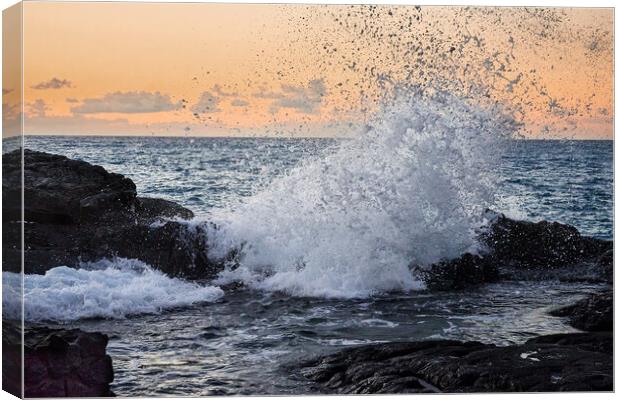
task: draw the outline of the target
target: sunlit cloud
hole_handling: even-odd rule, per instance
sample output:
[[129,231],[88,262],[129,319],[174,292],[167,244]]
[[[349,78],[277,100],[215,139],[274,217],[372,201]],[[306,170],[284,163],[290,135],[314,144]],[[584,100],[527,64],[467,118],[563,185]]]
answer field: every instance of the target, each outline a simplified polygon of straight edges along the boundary
[[241,99],[233,99],[230,104],[235,107],[245,107],[249,105],[249,102],[245,100]]
[[212,94],[212,93],[207,91],[202,93],[198,102],[191,107],[191,111],[196,114],[215,113],[221,111],[218,106],[221,101],[221,98]]
[[219,96],[224,97],[235,97],[239,95],[237,92],[227,92],[222,88],[220,84],[217,84],[213,85],[212,90],[214,92]]
[[53,89],[72,88],[73,86],[71,81],[64,79],[59,79],[54,77],[48,81],[42,82],[32,86],[33,89],[42,90]]
[[254,94],[254,97],[265,99],[274,99],[269,108],[272,113],[276,113],[282,108],[295,110],[301,113],[308,114],[313,114],[318,112],[322,103],[323,99],[327,94],[326,86],[323,79],[314,79],[309,82],[308,86],[297,86],[289,84],[285,84],[281,85],[281,90],[276,92],[272,91],[264,90]]
[[47,105],[45,101],[41,99],[38,99],[33,102],[27,104],[27,115],[37,117],[41,117],[41,118],[46,116],[46,112],[50,110],[50,107]]
[[143,91],[137,92],[119,92],[109,93],[99,98],[89,98],[82,100],[82,103],[78,106],[71,108],[72,112],[77,114],[100,113],[151,113],[177,110],[183,106],[182,101],[173,103],[170,96],[157,92],[152,93]]

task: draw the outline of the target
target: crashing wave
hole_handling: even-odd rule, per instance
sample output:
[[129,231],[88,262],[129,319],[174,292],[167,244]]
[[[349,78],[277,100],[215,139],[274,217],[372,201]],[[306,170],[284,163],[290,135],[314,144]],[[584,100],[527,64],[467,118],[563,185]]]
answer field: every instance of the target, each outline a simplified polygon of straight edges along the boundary
[[254,288],[283,291],[297,296],[361,297],[394,290],[422,289],[423,284],[411,271],[410,264],[422,265],[457,256],[476,245],[474,229],[482,222],[483,210],[492,203],[498,178],[496,174],[503,147],[515,128],[514,122],[498,109],[485,109],[467,100],[445,93],[437,93],[432,96],[409,96],[384,109],[366,131],[353,140],[343,141],[320,156],[305,160],[239,206],[211,214],[219,228],[210,235],[212,255],[223,257],[233,249],[241,249],[236,258],[220,276],[220,282],[240,281]]

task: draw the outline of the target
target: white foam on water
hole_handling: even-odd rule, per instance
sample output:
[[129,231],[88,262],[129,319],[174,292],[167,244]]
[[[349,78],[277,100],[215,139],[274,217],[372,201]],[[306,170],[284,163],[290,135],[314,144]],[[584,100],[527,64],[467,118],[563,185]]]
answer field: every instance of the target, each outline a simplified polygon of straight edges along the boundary
[[[158,313],[163,310],[205,302],[214,302],[224,294],[219,287],[206,286],[169,277],[138,260],[116,258],[83,265],[81,269],[75,269],[64,266],[52,268],[43,275],[28,274],[24,276],[24,318],[28,321],[41,321],[46,320],[67,321],[93,317],[114,318],[121,318],[131,315],[150,313]],[[3,306],[5,315],[14,318],[19,318],[21,306],[18,294],[20,274],[3,272]]]
[[360,321],[362,325],[374,327],[381,327],[394,328],[400,325],[399,324],[399,323],[394,322],[377,318],[373,318],[369,319],[365,319]]
[[382,112],[363,134],[355,139],[342,142],[322,156],[305,160],[239,206],[213,212],[212,217],[219,228],[210,235],[211,256],[223,256],[232,249],[241,248],[237,262],[220,275],[221,284],[235,279],[257,289],[283,291],[296,296],[363,297],[390,291],[420,289],[424,286],[411,270],[410,265],[427,265],[445,258],[455,257],[476,245],[474,229],[481,224],[484,209],[492,204],[497,180],[496,173],[503,145],[514,129],[513,121],[497,110],[486,110],[466,100],[444,93],[431,96],[413,96],[397,102]]

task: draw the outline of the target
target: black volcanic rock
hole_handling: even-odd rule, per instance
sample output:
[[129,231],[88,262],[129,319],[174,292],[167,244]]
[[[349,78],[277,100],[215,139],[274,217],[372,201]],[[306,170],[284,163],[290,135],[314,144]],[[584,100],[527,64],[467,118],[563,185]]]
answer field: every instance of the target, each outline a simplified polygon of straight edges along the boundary
[[586,331],[613,331],[613,292],[610,290],[593,294],[575,304],[551,311],[550,315],[568,317],[568,323],[575,328]]
[[[83,262],[115,257],[137,258],[170,275],[194,279],[211,279],[222,267],[207,258],[205,225],[185,223],[177,219],[189,219],[193,217],[192,211],[167,200],[137,197],[135,183],[121,175],[107,172],[104,168],[64,157],[25,149],[24,154],[24,214],[25,272],[42,274],[49,269],[61,265],[77,267]],[[21,226],[19,191],[21,177],[20,152],[14,151],[3,156],[3,270],[18,272],[20,267],[19,239]]]
[[483,228],[477,240],[486,248],[479,256],[467,253],[458,258],[437,263],[427,268],[417,268],[430,290],[446,290],[461,289],[468,286],[508,279],[527,280],[556,279],[564,281],[611,282],[613,273],[613,242],[584,236],[574,227],[556,222],[534,222],[513,220],[501,214],[488,211],[489,225]]
[[[100,333],[90,333],[75,329],[68,330],[39,327],[27,327],[24,333],[24,397],[97,397],[114,396],[109,387],[114,377],[111,357],[105,353],[109,337]],[[3,376],[3,382],[7,378],[12,386],[10,392],[19,396],[21,380],[14,378],[19,376],[19,367],[21,363],[20,328],[9,321],[3,321],[3,365],[3,374],[10,374],[14,369],[17,376]]]
[[613,361],[612,352],[613,336],[610,332],[589,334],[567,334],[544,336],[532,339],[523,344],[502,347],[476,342],[462,342],[449,340],[369,345],[345,350],[304,363],[300,367],[300,374],[307,379],[316,382],[322,392],[357,394],[386,393],[465,392],[544,392],[567,391],[613,391]]

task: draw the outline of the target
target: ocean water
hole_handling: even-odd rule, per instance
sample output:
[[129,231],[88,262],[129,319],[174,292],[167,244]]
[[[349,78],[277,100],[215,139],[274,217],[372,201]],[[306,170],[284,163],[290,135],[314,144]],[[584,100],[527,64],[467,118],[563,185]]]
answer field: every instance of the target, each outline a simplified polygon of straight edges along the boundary
[[[598,289],[598,285],[554,282],[508,282],[460,292],[428,293],[404,262],[428,263],[473,248],[472,229],[484,222],[480,214],[488,207],[521,219],[557,221],[572,224],[584,234],[607,239],[613,239],[613,141],[516,141],[481,135],[459,120],[453,124],[466,127],[454,136],[452,126],[426,131],[405,121],[398,121],[365,134],[361,140],[263,138],[25,137],[25,147],[55,153],[97,164],[135,180],[139,195],[171,199],[195,211],[196,221],[215,220],[221,228],[210,237],[215,250],[244,245],[240,267],[223,274],[217,281],[199,285],[165,277],[136,260],[104,260],[84,272],[58,267],[41,277],[26,276],[26,318],[32,323],[44,323],[104,332],[110,335],[109,351],[116,369],[113,391],[119,395],[296,394],[315,392],[316,388],[294,374],[294,362],[346,346],[389,341],[446,338],[507,344],[521,342],[535,335],[573,331],[562,319],[548,316],[546,311]],[[219,286],[233,280],[245,282],[247,288],[223,292]]]
[[[286,172],[304,158],[314,156],[338,143],[337,139],[213,138],[123,137],[27,136],[24,147],[59,154],[96,164],[129,177],[135,182],[140,196],[165,198],[178,202],[199,215],[209,216],[212,211],[242,200],[268,184],[275,177]],[[613,229],[613,141],[563,140],[524,140],[511,142],[499,163],[500,184],[496,188],[496,210],[516,218],[532,220],[551,220],[574,225],[583,234],[605,239],[612,239]]]

